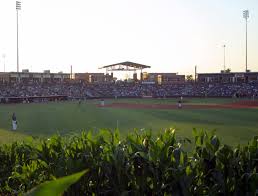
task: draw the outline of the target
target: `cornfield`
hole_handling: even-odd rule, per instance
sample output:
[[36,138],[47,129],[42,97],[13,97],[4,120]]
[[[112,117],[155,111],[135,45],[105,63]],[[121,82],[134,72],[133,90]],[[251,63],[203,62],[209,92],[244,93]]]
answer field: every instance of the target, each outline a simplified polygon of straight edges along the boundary
[[[27,192],[41,183],[86,170],[80,179],[66,189],[63,195],[256,195],[258,187],[258,137],[254,137],[247,145],[234,147],[221,143],[215,132],[208,132],[193,130],[194,141],[184,138],[177,138],[174,129],[168,129],[154,137],[150,131],[136,130],[125,137],[120,136],[119,131],[101,130],[97,133],[89,132],[82,132],[80,136],[65,138],[58,135],[47,139],[42,139],[39,143],[19,142],[0,146],[0,195],[19,195]],[[191,151],[186,151],[184,147],[190,143]]]

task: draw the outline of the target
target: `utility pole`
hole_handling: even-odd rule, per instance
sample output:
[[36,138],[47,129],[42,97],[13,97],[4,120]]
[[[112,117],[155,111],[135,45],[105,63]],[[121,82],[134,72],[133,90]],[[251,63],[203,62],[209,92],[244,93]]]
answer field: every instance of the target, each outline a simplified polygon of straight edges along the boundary
[[70,67],[70,80],[74,79],[73,78],[73,76],[72,65]]
[[224,72],[224,74],[226,69],[225,62],[225,51],[226,45],[223,45],[224,51],[224,62],[223,66]]
[[247,59],[247,24],[249,16],[249,10],[244,10],[243,13],[243,17],[246,21],[246,73],[248,71],[247,64],[248,60]]
[[5,71],[5,59],[6,55],[4,54],[2,54],[3,61],[4,67],[4,73]]
[[195,65],[195,82],[196,84],[197,72],[197,65]]

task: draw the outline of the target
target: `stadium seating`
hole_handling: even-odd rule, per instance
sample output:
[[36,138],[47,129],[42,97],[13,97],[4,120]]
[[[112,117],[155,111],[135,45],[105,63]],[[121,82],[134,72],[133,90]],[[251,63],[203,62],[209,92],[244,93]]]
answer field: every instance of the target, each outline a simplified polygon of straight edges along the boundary
[[160,85],[156,84],[127,83],[128,82],[110,83],[93,83],[89,84],[76,82],[70,83],[71,82],[61,83],[36,83],[31,82],[29,83],[22,83],[0,84],[0,98],[19,97],[48,96],[66,96],[70,98],[94,98],[113,97],[141,97],[145,96],[158,97],[168,97],[191,96],[195,96],[202,97],[206,96],[213,97],[230,97],[234,96],[245,97],[257,97],[258,91],[258,83],[229,83],[225,84],[221,83],[210,84],[204,83],[194,83],[172,84],[164,84]]

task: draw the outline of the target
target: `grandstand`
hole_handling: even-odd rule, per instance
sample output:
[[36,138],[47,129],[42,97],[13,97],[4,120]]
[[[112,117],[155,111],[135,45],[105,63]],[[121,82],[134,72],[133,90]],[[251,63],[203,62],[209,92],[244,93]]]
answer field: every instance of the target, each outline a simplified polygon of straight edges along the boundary
[[254,82],[246,83],[215,83],[211,84],[201,83],[187,83],[187,82],[180,84],[158,84],[130,83],[126,82],[112,83],[92,83],[72,82],[66,81],[68,82],[54,82],[42,83],[34,82],[4,83],[0,85],[0,94],[1,102],[7,102],[13,100],[20,102],[28,99],[32,101],[37,99],[38,102],[42,96],[42,100],[50,99],[48,100],[56,100],[52,98],[55,96],[57,100],[78,99],[106,98],[123,97],[142,97],[146,96],[157,97],[177,97],[181,96],[194,97],[230,97],[234,96],[243,97],[257,97],[258,91],[258,83]]
[[[243,97],[256,98],[258,95],[258,72],[232,73],[208,73],[198,74],[198,80],[194,82],[185,81],[185,76],[174,73],[150,73],[144,72],[141,79],[133,82],[121,81],[115,81],[113,74],[95,73],[75,73],[73,78],[70,74],[60,72],[58,73],[52,73],[48,70],[41,73],[29,72],[28,70],[24,70],[18,73],[14,72],[4,72],[0,73],[0,103],[19,102],[39,102],[59,100],[84,99],[105,98],[112,98],[116,97],[131,98],[151,97],[156,98],[163,97],[178,97],[182,96],[187,97]],[[104,68],[111,68],[115,70],[122,66],[119,64],[104,66]],[[137,64],[139,67],[132,69],[142,69],[148,67],[141,67]],[[126,63],[124,66],[128,66]]]

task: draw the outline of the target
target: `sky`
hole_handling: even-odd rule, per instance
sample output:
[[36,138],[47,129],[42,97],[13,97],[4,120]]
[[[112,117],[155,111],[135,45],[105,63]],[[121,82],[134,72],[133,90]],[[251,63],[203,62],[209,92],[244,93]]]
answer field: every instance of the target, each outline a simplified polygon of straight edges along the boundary
[[[35,72],[41,72],[49,69],[53,72],[70,72],[70,64],[75,72],[105,72],[97,67],[125,61],[130,61],[152,66],[147,72],[172,72],[182,74],[193,74],[195,64],[198,73],[211,72],[218,72],[223,69],[224,55],[223,45],[226,44],[226,67],[234,71],[245,71],[245,21],[243,17],[243,10],[247,9],[251,12],[248,22],[248,68],[252,71],[258,71],[258,0],[123,0],[21,0],[21,9],[19,13],[19,44],[20,70],[25,69]],[[7,71],[16,71],[16,0],[0,0],[0,71],[4,71],[4,63]]]

